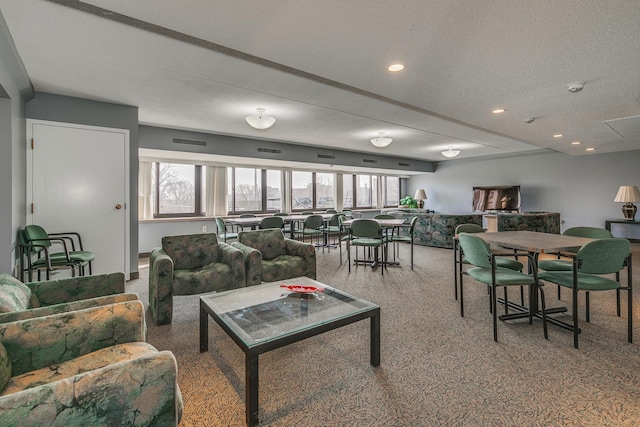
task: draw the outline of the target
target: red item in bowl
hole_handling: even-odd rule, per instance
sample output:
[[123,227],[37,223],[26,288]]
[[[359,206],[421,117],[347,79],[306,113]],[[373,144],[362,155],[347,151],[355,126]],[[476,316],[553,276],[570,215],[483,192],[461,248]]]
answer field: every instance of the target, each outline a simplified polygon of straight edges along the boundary
[[284,288],[292,292],[301,293],[307,293],[322,292],[323,288],[318,287],[314,286],[298,285],[292,285],[284,284],[284,283],[279,286],[282,288]]

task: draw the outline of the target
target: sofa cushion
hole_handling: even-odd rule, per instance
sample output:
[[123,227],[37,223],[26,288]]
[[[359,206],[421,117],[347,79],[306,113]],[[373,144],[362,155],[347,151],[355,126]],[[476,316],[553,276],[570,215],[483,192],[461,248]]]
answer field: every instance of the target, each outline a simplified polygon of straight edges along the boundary
[[162,247],[173,261],[175,270],[190,270],[199,269],[211,263],[219,261],[218,244],[216,235],[212,233],[199,234],[175,236],[166,236],[162,238]]
[[11,377],[11,361],[4,347],[0,341],[0,392],[2,392]]
[[305,276],[307,273],[307,264],[304,258],[298,256],[286,255],[281,255],[273,259],[262,261],[262,282],[271,282],[296,277]]
[[230,266],[223,263],[215,262],[196,270],[174,270],[171,295],[190,295],[230,289],[236,286],[232,280],[233,274]]
[[10,275],[5,273],[0,273],[0,313],[4,313],[18,311],[23,311],[31,308],[35,308],[39,307],[38,300],[29,287],[17,279]]
[[102,349],[70,360],[65,362],[33,371],[10,378],[5,388],[0,395],[7,395],[31,388],[72,377],[76,375],[98,369],[121,362],[132,360],[149,353],[158,351],[152,345],[142,342],[134,342],[132,343],[120,344]]
[[286,244],[284,236],[280,229],[266,229],[243,232],[239,233],[238,241],[245,245],[256,249],[261,252],[263,260],[270,260],[286,253]]

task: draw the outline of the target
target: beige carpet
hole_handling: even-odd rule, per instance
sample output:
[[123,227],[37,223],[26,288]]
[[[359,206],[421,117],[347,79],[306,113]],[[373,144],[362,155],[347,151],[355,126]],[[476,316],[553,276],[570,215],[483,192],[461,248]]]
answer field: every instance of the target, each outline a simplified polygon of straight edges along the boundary
[[[390,267],[381,278],[380,271],[360,266],[348,273],[346,264],[339,265],[338,250],[318,254],[318,280],[381,305],[381,366],[375,368],[369,365],[369,321],[362,321],[260,356],[260,425],[274,426],[640,426],[640,274],[640,248],[634,244],[636,294],[634,322],[634,344],[626,343],[626,309],[621,319],[615,316],[615,292],[591,293],[591,324],[583,323],[579,350],[573,349],[571,333],[550,324],[549,341],[544,341],[541,320],[529,325],[526,320],[498,322],[498,343],[494,343],[486,288],[468,278],[465,284],[465,318],[460,318],[458,302],[453,297],[452,250],[416,246],[414,272],[409,267],[408,246],[402,246],[402,267]],[[242,426],[245,422],[244,385],[244,354],[211,319],[208,353],[198,353],[198,296],[176,297],[173,324],[154,327],[148,314],[148,341],[160,349],[172,350],[178,361],[179,383],[184,396],[185,411],[181,426]],[[148,305],[148,269],[140,268],[140,279],[128,283],[128,290],[137,292]],[[562,302],[557,300],[555,285],[546,286],[548,306],[570,305],[570,294],[565,289]]]

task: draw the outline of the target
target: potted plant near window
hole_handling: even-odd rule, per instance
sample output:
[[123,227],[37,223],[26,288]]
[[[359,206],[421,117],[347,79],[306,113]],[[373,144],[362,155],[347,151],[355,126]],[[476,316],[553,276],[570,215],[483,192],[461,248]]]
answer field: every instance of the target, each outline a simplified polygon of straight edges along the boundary
[[400,207],[409,208],[418,208],[418,203],[412,196],[408,195],[406,196],[400,200]]

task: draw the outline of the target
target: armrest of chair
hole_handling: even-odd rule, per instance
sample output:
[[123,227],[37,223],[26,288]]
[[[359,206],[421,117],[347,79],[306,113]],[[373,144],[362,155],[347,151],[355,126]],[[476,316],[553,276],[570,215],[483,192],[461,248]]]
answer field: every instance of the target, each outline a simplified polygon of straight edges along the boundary
[[0,396],[0,425],[151,425],[178,426],[183,412],[183,400],[177,381],[177,364],[172,352],[149,350],[131,358],[86,371],[79,370],[76,374],[16,392]]
[[312,279],[316,279],[316,251],[314,246],[308,243],[291,239],[285,238],[286,250],[289,255],[298,256],[303,257],[307,266],[307,273],[304,275]]
[[218,242],[220,258],[221,262],[230,266],[232,270],[232,274],[234,275],[234,284],[237,287],[243,287],[246,285],[245,264],[244,255],[242,251],[237,248],[223,242]]
[[230,245],[234,248],[240,250],[243,256],[244,268],[245,270],[246,286],[253,286],[261,283],[262,269],[262,256],[260,251],[256,249],[243,244],[239,242],[232,242]]
[[146,329],[143,304],[137,300],[46,316],[0,324],[0,339],[11,358],[13,376],[18,375],[75,358],[106,347],[122,343],[145,341]]
[[19,311],[4,313],[0,313],[0,323],[4,323],[46,316],[85,309],[128,301],[133,301],[138,299],[137,295],[132,293],[122,294],[110,295],[66,303],[57,304],[49,306]]
[[[171,313],[166,313],[164,308],[168,307],[172,307],[171,290],[173,279],[174,266],[173,261],[167,253],[162,248],[156,248],[150,253],[149,272],[149,304],[150,310],[157,324],[161,324],[170,323]],[[165,307],[161,307],[161,301],[167,303]]]
[[27,283],[27,285],[37,297],[41,306],[45,306],[87,299],[103,296],[124,293],[125,289],[125,277],[123,273],[113,273],[91,276],[84,276],[52,280],[41,282],[35,282]]

